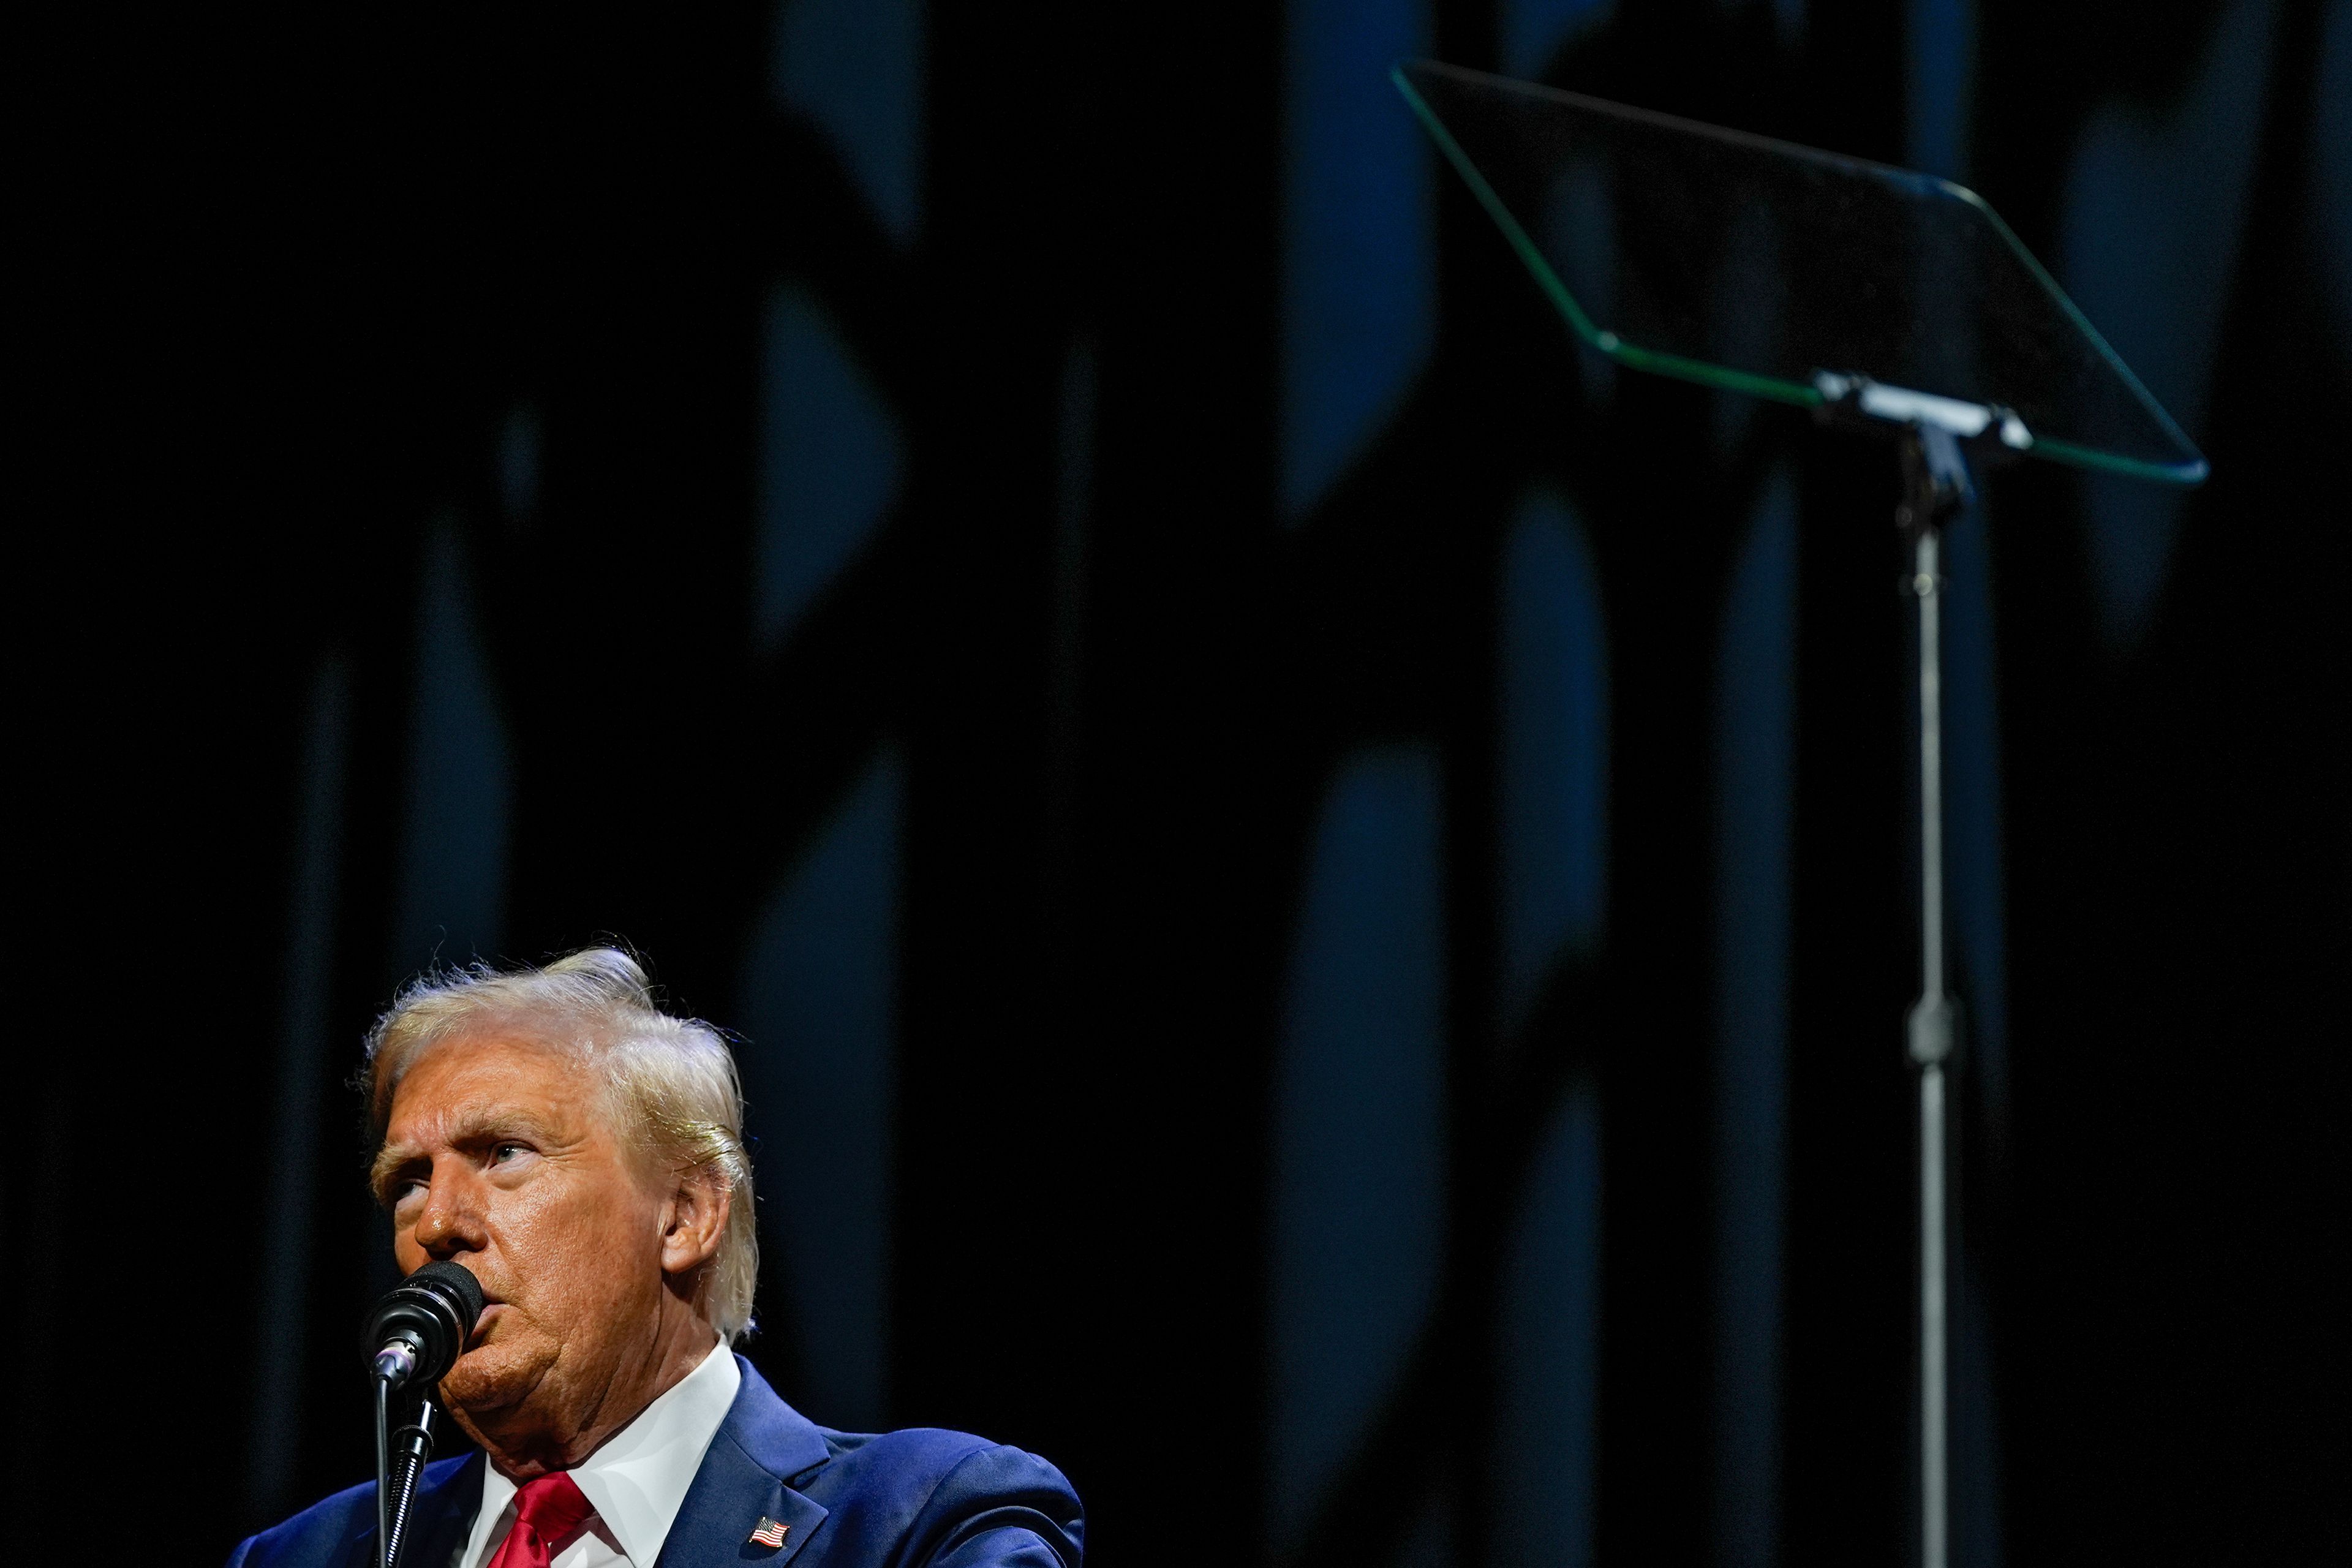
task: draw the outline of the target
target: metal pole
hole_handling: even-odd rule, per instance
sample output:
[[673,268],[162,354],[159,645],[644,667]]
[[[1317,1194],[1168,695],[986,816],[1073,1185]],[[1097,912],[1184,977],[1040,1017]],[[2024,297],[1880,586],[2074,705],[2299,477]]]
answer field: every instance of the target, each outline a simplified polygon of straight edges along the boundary
[[1919,1392],[1922,1568],[1948,1568],[1948,1326],[1945,1064],[1952,1043],[1951,1006],[1946,991],[1940,745],[1939,538],[1929,510],[1922,506],[1915,511],[1915,572],[1911,586],[1918,601],[1922,988],[1910,1017],[1910,1055],[1919,1068]]
[[1942,1170],[1944,1100],[1944,1074],[1941,1066],[1927,1066],[1920,1074],[1921,1172],[1920,1184],[1921,1256],[1920,1337],[1922,1548],[1925,1568],[1946,1568],[1948,1557],[1948,1480],[1947,1441],[1945,1223]]

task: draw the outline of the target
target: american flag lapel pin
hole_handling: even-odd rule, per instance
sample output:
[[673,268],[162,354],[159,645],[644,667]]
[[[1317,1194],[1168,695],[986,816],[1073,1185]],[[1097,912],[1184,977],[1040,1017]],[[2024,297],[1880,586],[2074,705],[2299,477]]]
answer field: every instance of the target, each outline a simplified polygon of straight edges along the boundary
[[772,1520],[763,1515],[757,1527],[751,1533],[748,1543],[772,1549],[781,1548],[790,1528],[788,1524]]

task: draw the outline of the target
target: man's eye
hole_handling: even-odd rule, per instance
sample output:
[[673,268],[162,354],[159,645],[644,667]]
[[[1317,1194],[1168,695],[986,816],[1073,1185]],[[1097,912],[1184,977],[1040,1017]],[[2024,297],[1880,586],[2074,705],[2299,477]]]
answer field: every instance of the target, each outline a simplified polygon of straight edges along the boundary
[[499,1143],[494,1146],[492,1152],[493,1163],[501,1163],[527,1151],[525,1146],[518,1142],[508,1142]]

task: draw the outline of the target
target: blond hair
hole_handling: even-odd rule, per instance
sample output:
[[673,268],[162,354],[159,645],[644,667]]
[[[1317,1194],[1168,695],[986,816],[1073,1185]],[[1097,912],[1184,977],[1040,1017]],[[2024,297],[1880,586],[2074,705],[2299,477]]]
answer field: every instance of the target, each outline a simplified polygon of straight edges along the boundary
[[368,1034],[363,1078],[373,1141],[382,1146],[400,1079],[427,1048],[456,1037],[509,1029],[592,1060],[618,1117],[647,1152],[677,1172],[706,1173],[730,1194],[730,1214],[717,1251],[698,1286],[698,1302],[728,1343],[750,1329],[757,1274],[757,1234],[751,1166],[742,1138],[743,1103],[736,1064],[724,1037],[707,1022],[667,1015],[656,1005],[645,969],[628,953],[607,947],[581,950],[541,967],[499,972],[482,963],[465,969],[429,971],[407,984]]

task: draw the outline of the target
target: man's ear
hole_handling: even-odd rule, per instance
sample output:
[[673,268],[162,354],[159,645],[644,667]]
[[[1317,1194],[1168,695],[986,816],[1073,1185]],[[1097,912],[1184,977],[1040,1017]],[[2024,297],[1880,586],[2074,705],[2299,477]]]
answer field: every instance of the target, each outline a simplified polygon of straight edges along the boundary
[[661,1266],[665,1273],[675,1276],[691,1273],[714,1258],[725,1231],[731,1205],[731,1194],[719,1174],[708,1167],[681,1173],[663,1212]]

